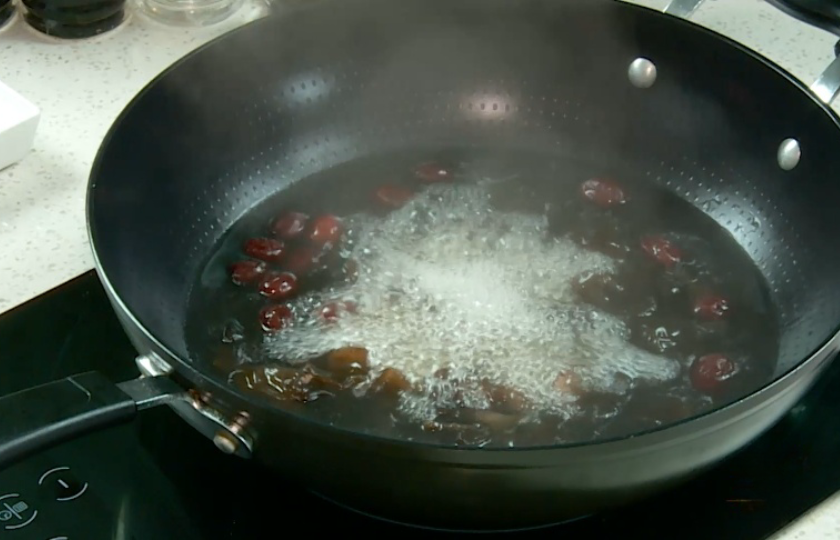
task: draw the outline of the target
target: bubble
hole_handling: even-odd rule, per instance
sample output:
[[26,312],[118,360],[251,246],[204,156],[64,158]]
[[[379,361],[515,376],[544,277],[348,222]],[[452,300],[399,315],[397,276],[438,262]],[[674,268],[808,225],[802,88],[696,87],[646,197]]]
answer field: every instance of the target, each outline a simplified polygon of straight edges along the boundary
[[240,322],[234,319],[226,321],[223,327],[221,339],[223,343],[233,343],[241,341],[244,337],[244,327]]
[[[384,217],[359,214],[351,217],[355,240],[348,249],[360,265],[363,278],[343,288],[333,289],[325,298],[352,300],[358,306],[355,314],[344,316],[334,323],[313,322],[296,325],[266,338],[265,347],[270,358],[298,364],[342,346],[366,347],[372,378],[388,366],[401,370],[417,390],[402,393],[398,412],[418,422],[432,422],[442,409],[463,407],[480,409],[489,407],[486,384],[500,385],[523,393],[536,407],[565,418],[576,413],[575,396],[553,387],[559,371],[572,369],[579,375],[585,389],[622,393],[629,386],[615,383],[628,377],[659,381],[677,377],[678,367],[674,361],[634,348],[626,342],[627,330],[621,320],[576,302],[570,282],[579,273],[613,271],[615,262],[607,256],[582,249],[571,241],[555,238],[548,241],[545,216],[497,212],[491,209],[487,182],[477,184],[430,187],[405,206]],[[314,294],[305,294],[293,302],[293,309],[312,309]],[[441,380],[434,375],[441,367],[450,370],[448,380]]]

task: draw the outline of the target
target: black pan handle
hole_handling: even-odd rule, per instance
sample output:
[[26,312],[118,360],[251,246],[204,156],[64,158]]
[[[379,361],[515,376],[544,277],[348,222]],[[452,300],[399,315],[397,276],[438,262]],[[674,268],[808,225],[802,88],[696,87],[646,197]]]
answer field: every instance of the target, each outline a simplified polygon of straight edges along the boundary
[[[789,15],[801,21],[840,36],[840,3],[836,0],[765,0],[770,4]],[[669,4],[664,8],[664,12],[682,18],[689,18],[694,12],[705,0],[670,0]]]
[[131,421],[139,410],[178,399],[183,396],[184,390],[170,379],[163,377],[140,378],[116,385],[97,372],[88,372],[17,392],[0,398],[0,470],[37,452],[95,431]]
[[766,0],[772,5],[784,12],[806,23],[840,36],[840,4],[835,0]]

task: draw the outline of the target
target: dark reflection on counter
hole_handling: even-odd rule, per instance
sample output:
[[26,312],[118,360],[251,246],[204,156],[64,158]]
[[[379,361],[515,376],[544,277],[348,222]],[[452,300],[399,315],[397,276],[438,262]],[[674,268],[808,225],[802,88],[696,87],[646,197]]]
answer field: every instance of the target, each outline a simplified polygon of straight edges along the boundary
[[0,0],[0,28],[2,28],[11,18],[14,13],[14,6],[11,0]]

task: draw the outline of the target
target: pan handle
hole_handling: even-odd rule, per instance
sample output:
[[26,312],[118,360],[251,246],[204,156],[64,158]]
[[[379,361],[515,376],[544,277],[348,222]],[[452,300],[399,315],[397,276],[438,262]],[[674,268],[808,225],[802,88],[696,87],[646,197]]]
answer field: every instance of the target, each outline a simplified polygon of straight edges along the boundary
[[185,398],[184,389],[167,377],[144,377],[118,384],[113,383],[98,372],[88,372],[17,392],[0,398],[0,470],[34,453],[98,430],[131,421],[139,410]]
[[835,0],[765,0],[770,4],[789,15],[801,21],[834,34],[840,37],[840,7]]
[[827,104],[831,104],[840,93],[840,57],[836,57],[822,73],[814,83],[810,85],[810,90],[822,101]]
[[[783,12],[811,25],[833,33],[840,36],[840,7],[824,0],[765,0],[770,4]],[[811,92],[821,101],[826,104],[831,104],[840,93],[840,45],[839,40],[835,47],[835,58],[810,87]],[[704,0],[671,0],[664,9],[664,13],[687,19],[691,17]]]

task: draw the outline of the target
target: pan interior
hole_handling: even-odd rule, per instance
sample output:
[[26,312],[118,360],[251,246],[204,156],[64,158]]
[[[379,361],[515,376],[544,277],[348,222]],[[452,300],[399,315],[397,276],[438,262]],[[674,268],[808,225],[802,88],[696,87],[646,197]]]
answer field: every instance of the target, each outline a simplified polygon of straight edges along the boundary
[[[519,149],[629,168],[700,208],[734,236],[764,277],[778,312],[781,333],[776,375],[786,372],[834,334],[840,314],[840,278],[833,206],[840,188],[829,176],[840,169],[836,121],[783,74],[713,34],[648,10],[616,2],[465,0],[356,1],[313,5],[280,19],[263,20],[236,31],[178,64],[147,88],[120,117],[104,143],[92,173],[89,208],[92,237],[102,271],[134,317],[175,355],[192,362],[184,331],[188,298],[194,279],[210,251],[232,224],[262,201],[312,174],[368,155],[404,149],[459,147]],[[645,90],[628,82],[627,67],[640,56],[657,65],[657,82]],[[776,165],[776,149],[788,137],[799,139],[803,153],[799,167],[785,172]]]
[[[229,376],[233,387],[303,413],[310,418],[357,432],[434,444],[457,443],[465,425],[516,426],[513,434],[471,432],[463,439],[486,447],[532,446],[616,438],[701,413],[749,393],[769,381],[778,349],[775,311],[763,278],[731,235],[695,207],[655,185],[626,164],[577,161],[574,156],[485,148],[444,148],[375,155],[315,174],[261,203],[229,231],[204,266],[191,295],[186,334],[192,357]],[[737,372],[719,385],[696,373],[700,365],[715,366],[714,354],[724,355]],[[341,233],[326,248],[318,241],[334,218]],[[589,184],[593,193],[624,201],[605,208],[586,196]],[[609,181],[620,194],[597,187]]]

